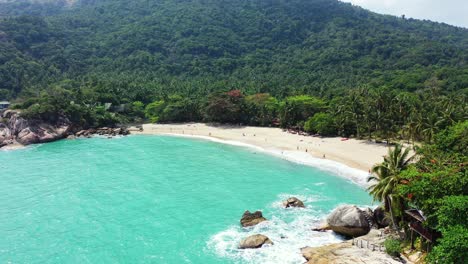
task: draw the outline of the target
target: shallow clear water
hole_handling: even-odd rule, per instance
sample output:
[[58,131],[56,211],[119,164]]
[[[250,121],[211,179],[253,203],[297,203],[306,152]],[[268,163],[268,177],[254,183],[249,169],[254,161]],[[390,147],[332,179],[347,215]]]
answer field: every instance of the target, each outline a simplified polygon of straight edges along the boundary
[[[298,248],[337,241],[341,239],[329,232],[321,233],[310,231],[336,206],[343,203],[370,204],[371,200],[363,189],[348,181],[317,169],[296,164],[249,149],[200,140],[165,136],[131,136],[115,139],[96,138],[70,141],[65,140],[14,151],[0,151],[0,263],[235,263],[304,263]],[[256,250],[236,250],[239,239],[255,233],[267,234],[276,245]],[[263,211],[265,217],[271,220],[251,229],[239,228],[239,219],[246,209]],[[292,195],[304,199],[307,209],[282,209],[281,201]]]

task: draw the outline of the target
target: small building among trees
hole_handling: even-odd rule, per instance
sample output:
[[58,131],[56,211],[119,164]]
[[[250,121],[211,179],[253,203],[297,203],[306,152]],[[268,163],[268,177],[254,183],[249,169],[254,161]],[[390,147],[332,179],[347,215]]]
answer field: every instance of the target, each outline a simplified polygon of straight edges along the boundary
[[0,101],[0,110],[6,109],[10,106],[10,102],[6,101]]
[[411,249],[415,248],[414,244],[415,240],[415,232],[421,236],[421,244],[424,238],[427,242],[427,251],[431,250],[430,249],[430,245],[434,243],[439,236],[439,234],[428,228],[424,227],[424,222],[426,221],[426,217],[424,215],[420,210],[414,209],[405,210],[406,215],[410,217],[409,227],[411,231]]

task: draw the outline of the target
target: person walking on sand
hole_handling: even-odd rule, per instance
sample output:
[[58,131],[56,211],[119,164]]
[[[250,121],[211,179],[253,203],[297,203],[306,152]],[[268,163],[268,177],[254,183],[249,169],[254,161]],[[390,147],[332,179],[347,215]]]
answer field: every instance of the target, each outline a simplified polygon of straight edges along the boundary
[[324,153],[323,155],[323,159],[327,158],[326,157]]

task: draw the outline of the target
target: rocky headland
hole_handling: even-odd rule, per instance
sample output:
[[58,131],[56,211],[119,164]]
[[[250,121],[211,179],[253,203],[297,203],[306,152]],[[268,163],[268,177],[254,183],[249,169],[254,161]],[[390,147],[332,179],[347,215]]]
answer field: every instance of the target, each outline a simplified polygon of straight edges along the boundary
[[0,148],[11,146],[24,146],[34,144],[50,142],[66,138],[86,137],[90,137],[93,135],[103,135],[107,136],[126,135],[130,134],[125,127],[109,128],[96,128],[83,129],[73,124],[65,117],[59,118],[55,123],[50,123],[34,120],[28,120],[22,117],[20,111],[14,110],[7,110],[0,113]]

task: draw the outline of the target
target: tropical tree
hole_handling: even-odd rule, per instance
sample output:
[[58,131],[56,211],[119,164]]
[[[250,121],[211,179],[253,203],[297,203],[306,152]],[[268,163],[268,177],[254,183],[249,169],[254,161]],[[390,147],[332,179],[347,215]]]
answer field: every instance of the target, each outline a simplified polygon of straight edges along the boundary
[[414,156],[410,156],[410,149],[404,149],[399,143],[393,149],[389,149],[388,153],[384,158],[383,162],[374,166],[372,169],[372,175],[368,178],[368,182],[374,182],[368,189],[375,200],[383,202],[385,210],[390,213],[394,227],[396,228],[395,212],[394,211],[396,205],[400,205],[401,199],[397,192],[397,186],[401,183],[402,179],[399,174],[408,167],[410,163],[414,158]]

